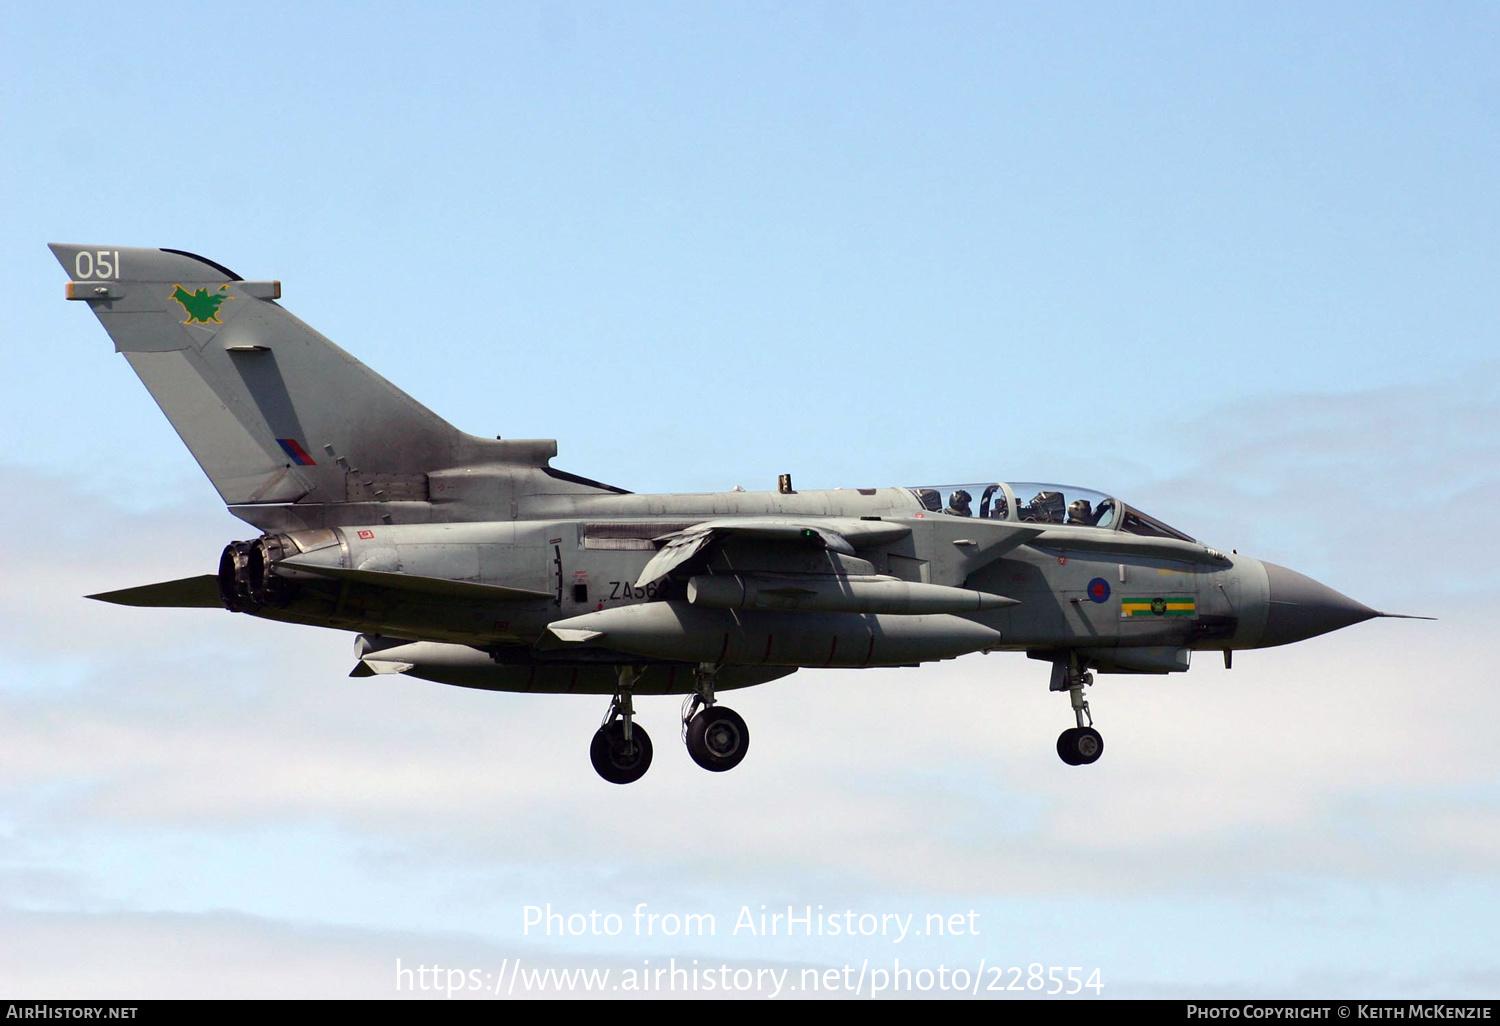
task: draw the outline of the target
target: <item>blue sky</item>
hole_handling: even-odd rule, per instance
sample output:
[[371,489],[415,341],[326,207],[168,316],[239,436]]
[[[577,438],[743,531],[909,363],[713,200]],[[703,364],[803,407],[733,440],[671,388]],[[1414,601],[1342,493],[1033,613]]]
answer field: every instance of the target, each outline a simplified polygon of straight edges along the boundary
[[[1500,851],[1496,714],[1479,699],[1493,656],[1495,558],[1475,537],[1500,503],[1497,326],[1500,12],[1492,5],[696,4],[146,5],[55,11],[14,4],[0,36],[4,425],[14,500],[0,515],[0,598],[13,642],[0,696],[0,980],[8,993],[390,994],[393,960],[476,966],[519,955],[562,966],[679,956],[819,966],[902,955],[885,942],[647,944],[522,936],[522,906],[718,912],[786,903],[923,913],[983,909],[983,937],[929,942],[914,959],[1099,965],[1109,994],[1495,994]],[[804,488],[1004,478],[1070,481],[1117,493],[1200,538],[1294,566],[1377,607],[1442,616],[1435,626],[1388,620],[1166,681],[1110,679],[1095,689],[1111,750],[1090,776],[1059,766],[1050,742],[1067,719],[1039,664],[993,656],[879,674],[807,673],[737,696],[757,749],[736,773],[708,780],[670,743],[675,702],[650,706],[659,764],[633,789],[595,780],[583,752],[603,706],[593,700],[477,694],[403,680],[350,681],[348,638],[207,612],[147,613],[79,601],[88,592],[206,571],[227,539],[245,537],[92,317],[67,302],[47,241],[181,247],[284,285],[284,305],[466,431],[559,439],[557,466],[642,491],[768,488],[786,471]]]

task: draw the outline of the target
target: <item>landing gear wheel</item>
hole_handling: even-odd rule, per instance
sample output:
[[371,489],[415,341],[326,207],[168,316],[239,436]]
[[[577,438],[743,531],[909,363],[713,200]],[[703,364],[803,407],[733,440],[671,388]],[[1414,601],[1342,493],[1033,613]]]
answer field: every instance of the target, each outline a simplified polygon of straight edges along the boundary
[[1073,746],[1074,737],[1080,728],[1069,728],[1061,732],[1057,740],[1057,753],[1064,763],[1071,765],[1079,765]]
[[719,706],[711,706],[700,711],[692,718],[687,727],[686,742],[689,753],[695,762],[704,769],[715,772],[722,772],[733,768],[741,762],[748,751],[749,731],[743,719],[733,710]]
[[1102,754],[1104,745],[1102,737],[1098,731],[1091,727],[1075,727],[1063,731],[1059,736],[1057,742],[1058,755],[1067,765],[1088,765],[1097,761]]
[[595,769],[606,781],[616,784],[627,784],[638,780],[649,769],[654,751],[649,736],[639,724],[632,724],[630,742],[625,740],[625,725],[623,720],[614,720],[599,729],[593,737],[590,748],[590,758]]

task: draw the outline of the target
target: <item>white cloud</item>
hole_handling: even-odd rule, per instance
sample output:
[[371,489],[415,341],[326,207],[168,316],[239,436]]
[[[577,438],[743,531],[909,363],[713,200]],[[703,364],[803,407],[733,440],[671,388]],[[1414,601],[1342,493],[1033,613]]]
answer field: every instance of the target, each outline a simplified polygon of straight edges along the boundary
[[1476,364],[1463,379],[1340,394],[1281,396],[1230,404],[1189,422],[1169,440],[1185,456],[1177,473],[1145,487],[1153,508],[1199,537],[1305,571],[1357,596],[1379,591],[1366,600],[1383,608],[1398,605],[1406,595],[1482,591],[1500,570],[1500,554],[1475,535],[1500,502],[1500,364]]
[[[462,935],[393,930],[364,930],[314,924],[281,922],[229,912],[197,914],[121,912],[89,915],[21,912],[0,908],[0,986],[10,997],[133,1000],[200,998],[400,998],[421,1000],[490,999],[515,996],[586,997],[590,992],[580,984],[564,986],[556,970],[607,970],[613,983],[602,988],[612,997],[635,996],[618,988],[628,972],[639,974],[645,967],[640,960],[603,956],[569,957],[532,945],[496,946]],[[523,975],[507,972],[519,961]]]

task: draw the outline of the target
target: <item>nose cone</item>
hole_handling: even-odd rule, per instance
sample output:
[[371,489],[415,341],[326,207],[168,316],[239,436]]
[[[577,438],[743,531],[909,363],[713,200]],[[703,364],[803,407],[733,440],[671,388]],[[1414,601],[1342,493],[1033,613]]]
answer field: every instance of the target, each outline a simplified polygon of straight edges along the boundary
[[1263,562],[1269,585],[1269,611],[1260,647],[1269,647],[1293,643],[1337,630],[1379,616],[1378,612],[1302,574],[1269,562]]

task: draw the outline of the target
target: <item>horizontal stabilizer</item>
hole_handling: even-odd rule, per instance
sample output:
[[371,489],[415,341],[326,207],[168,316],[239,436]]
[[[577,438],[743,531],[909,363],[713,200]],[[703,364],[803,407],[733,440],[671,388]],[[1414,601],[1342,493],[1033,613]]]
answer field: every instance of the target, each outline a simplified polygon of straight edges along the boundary
[[278,566],[318,576],[383,588],[477,601],[494,602],[520,602],[554,599],[554,593],[541,591],[383,571],[358,570],[327,566],[292,559],[279,561]]
[[216,575],[202,575],[182,579],[87,596],[91,599],[123,605],[142,607],[205,608],[224,608],[220,595]]

